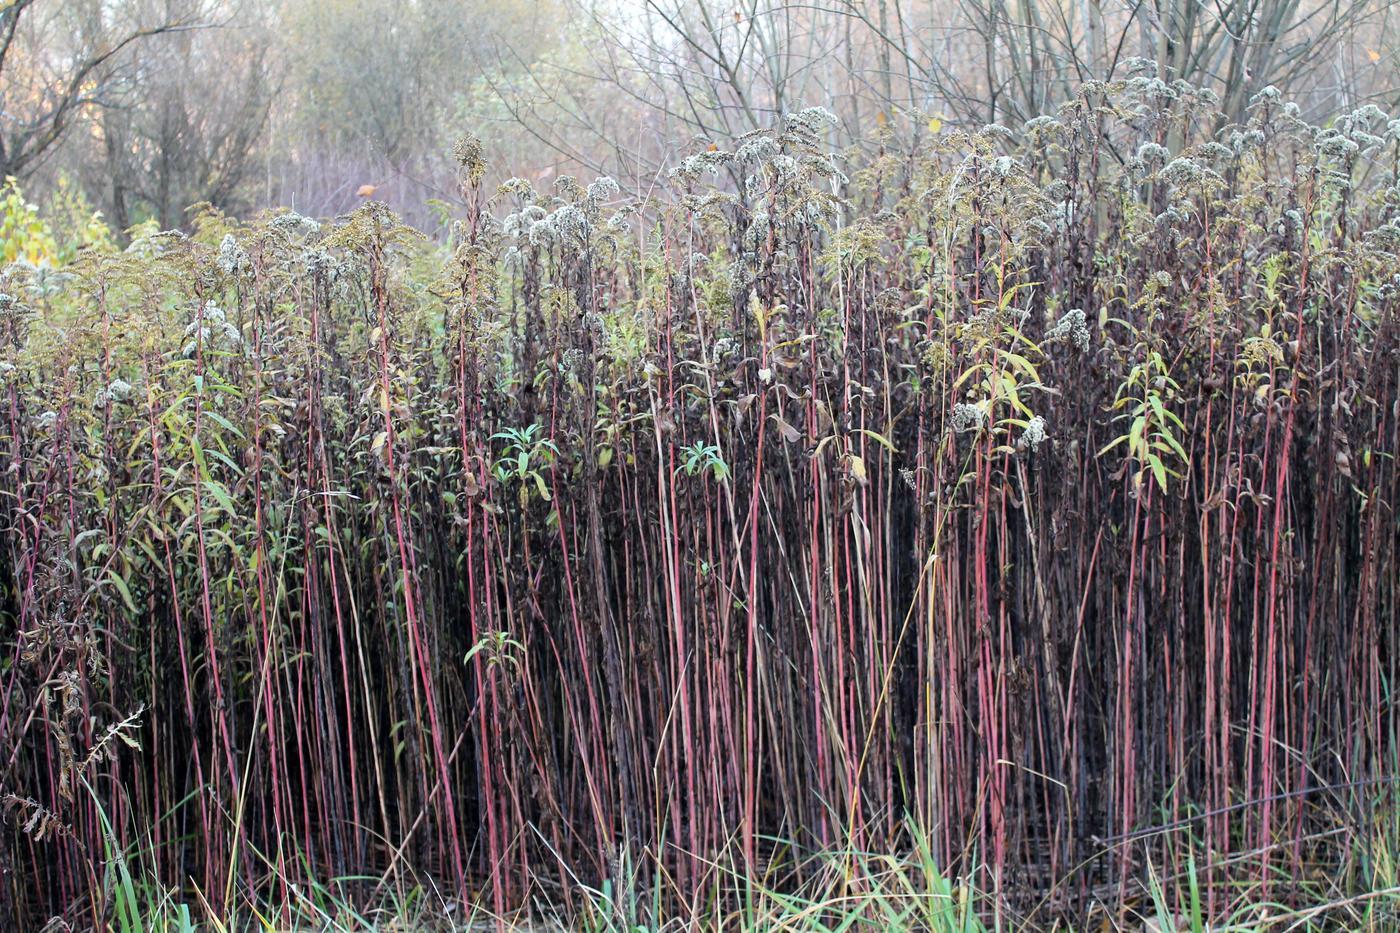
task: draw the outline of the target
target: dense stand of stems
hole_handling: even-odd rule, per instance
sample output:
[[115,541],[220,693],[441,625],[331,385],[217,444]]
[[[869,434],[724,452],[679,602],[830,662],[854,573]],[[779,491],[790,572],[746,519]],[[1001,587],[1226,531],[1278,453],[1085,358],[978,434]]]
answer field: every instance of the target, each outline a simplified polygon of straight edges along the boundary
[[[447,247],[428,245],[374,203],[325,229],[285,213],[242,225],[206,213],[190,238],[144,235],[126,253],[83,256],[56,287],[17,269],[4,277],[3,589],[3,925],[36,926],[51,914],[100,918],[111,908],[94,882],[114,843],[165,884],[223,913],[255,897],[286,907],[292,882],[333,877],[354,898],[424,873],[452,897],[476,891],[502,916],[540,896],[579,910],[581,886],[641,884],[671,911],[742,911],[749,879],[800,885],[815,852],[929,848],[942,868],[987,893],[986,910],[1031,923],[1129,899],[1151,865],[1172,880],[1194,850],[1211,912],[1227,908],[1244,877],[1285,902],[1319,869],[1362,885],[1379,820],[1395,807],[1397,539],[1400,319],[1395,133],[1362,112],[1317,131],[1264,95],[1248,124],[1202,140],[1209,104],[1182,87],[1091,86],[1050,125],[946,136],[917,159],[883,155],[844,186],[819,146],[821,114],[803,113],[736,155],[708,152],[678,170],[675,199],[617,211],[605,182],[538,195],[515,183],[488,199],[470,146],[463,154],[462,219]],[[701,177],[708,166],[751,180],[737,196]]]

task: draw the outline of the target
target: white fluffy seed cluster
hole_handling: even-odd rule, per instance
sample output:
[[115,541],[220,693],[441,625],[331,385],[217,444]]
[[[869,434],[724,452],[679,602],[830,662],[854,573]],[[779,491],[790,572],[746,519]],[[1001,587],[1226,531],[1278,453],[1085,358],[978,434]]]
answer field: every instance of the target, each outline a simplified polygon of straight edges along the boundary
[[131,396],[132,386],[120,377],[112,379],[107,386],[98,390],[93,399],[93,408],[98,409],[104,408],[109,404],[113,404],[125,401]]
[[979,405],[965,403],[958,403],[953,406],[950,418],[951,427],[955,433],[962,434],[979,431],[984,427],[987,415]]
[[221,340],[230,347],[238,347],[242,342],[242,337],[237,327],[227,319],[222,309],[212,301],[204,302],[201,312],[196,314],[185,330],[185,336],[190,338],[182,349],[182,354],[187,357],[193,356],[200,344],[210,345]]
[[1044,443],[1048,436],[1045,419],[1038,415],[1030,419],[1017,444],[1023,449],[1028,449],[1034,452]]
[[319,222],[293,211],[286,211],[275,216],[270,224],[272,229],[287,236],[292,237],[308,238],[316,235],[320,229]]
[[1082,351],[1088,351],[1090,344],[1090,337],[1085,312],[1079,308],[1074,308],[1066,312],[1046,334],[1046,340],[1051,342],[1063,340],[1071,343]]
[[220,268],[228,275],[233,276],[245,271],[249,268],[249,259],[246,252],[233,235],[230,233],[225,235],[221,242],[217,261]]

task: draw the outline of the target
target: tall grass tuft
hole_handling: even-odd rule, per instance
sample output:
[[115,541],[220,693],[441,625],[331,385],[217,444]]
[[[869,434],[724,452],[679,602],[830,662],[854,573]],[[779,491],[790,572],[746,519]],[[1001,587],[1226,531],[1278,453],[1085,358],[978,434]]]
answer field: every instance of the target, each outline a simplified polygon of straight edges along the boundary
[[732,152],[707,150],[675,168],[666,194],[631,202],[608,179],[484,190],[480,146],[459,145],[461,198],[450,243],[432,244],[375,203],[328,223],[277,211],[243,223],[204,209],[187,235],[138,228],[126,250],[92,247],[62,269],[14,264],[0,278],[2,609],[0,927],[136,925],[145,890],[169,917],[354,926],[385,902],[506,919],[527,908],[610,929],[747,922],[777,929],[1041,927],[1134,915],[1187,924],[1396,923],[1397,454],[1400,434],[1400,124],[1369,106],[1317,128],[1267,89],[1242,125],[1223,125],[1207,91],[1137,77],[1084,87],[1072,103],[1017,130],[945,131],[916,156],[835,157],[824,150],[825,111],[801,110]]

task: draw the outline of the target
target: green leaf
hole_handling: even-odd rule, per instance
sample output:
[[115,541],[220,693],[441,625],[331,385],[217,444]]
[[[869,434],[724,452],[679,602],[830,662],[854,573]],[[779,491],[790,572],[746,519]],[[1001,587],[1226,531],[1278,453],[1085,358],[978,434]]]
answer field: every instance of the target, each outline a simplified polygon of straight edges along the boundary
[[224,417],[216,412],[205,409],[204,414],[228,431],[240,439],[244,437],[241,431],[237,428]]
[[221,483],[207,478],[203,484],[216,500],[220,507],[224,509],[229,515],[236,515],[233,503],[225,487]]
[[1165,422],[1169,421],[1167,412],[1159,395],[1155,393],[1150,393],[1147,400],[1160,421]]
[[1097,456],[1101,456],[1121,444],[1129,440],[1129,435],[1121,435],[1110,442],[1098,451]]
[[1168,472],[1164,464],[1159,457],[1154,454],[1149,453],[1146,459],[1159,486],[1163,492],[1167,492],[1166,477]]
[[1189,463],[1190,459],[1186,452],[1176,438],[1170,433],[1163,431],[1157,435],[1180,457],[1183,462]]
[[107,572],[110,581],[118,591],[127,608],[134,614],[137,612],[134,602],[127,583],[124,578],[117,574],[115,570],[109,568]]

